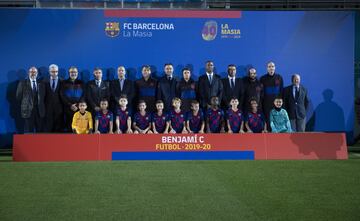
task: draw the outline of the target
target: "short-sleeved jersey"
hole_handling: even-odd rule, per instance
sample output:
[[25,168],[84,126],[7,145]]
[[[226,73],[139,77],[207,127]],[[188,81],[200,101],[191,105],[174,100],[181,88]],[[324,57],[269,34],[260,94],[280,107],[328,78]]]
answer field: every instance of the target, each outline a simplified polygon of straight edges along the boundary
[[131,119],[131,111],[127,108],[124,110],[123,111],[120,107],[119,109],[118,107],[116,116],[119,117],[119,127],[122,133],[126,133],[126,132],[128,129],[127,121],[130,116]]
[[236,110],[238,111],[233,111],[230,107],[227,112],[226,115],[226,119],[229,120],[230,127],[231,129],[234,133],[238,133],[240,131],[241,125],[244,119],[244,117],[240,109]]
[[111,111],[107,111],[107,112],[105,115],[102,111],[98,111],[95,116],[95,120],[98,120],[98,131],[101,133],[108,133],[110,128],[109,129],[110,122],[114,121],[113,120],[113,113]]
[[176,132],[177,133],[181,133],[183,131],[185,119],[185,114],[181,111],[178,113],[175,112],[175,110],[171,110],[169,113],[169,118],[171,126]]
[[209,108],[206,115],[209,123],[210,132],[213,133],[220,133],[221,129],[221,126],[224,119],[224,112],[220,109],[214,110],[211,108]]
[[265,122],[265,118],[263,114],[256,112],[258,113],[249,112],[246,117],[246,122],[247,120],[248,125],[253,132],[256,133],[261,133],[264,129]]
[[134,116],[134,120],[133,120],[140,129],[143,130],[150,126],[151,121],[151,117],[150,113],[146,112],[147,113],[143,116],[139,113],[141,112],[136,112]]
[[199,110],[197,114],[198,115],[194,115],[192,111],[189,111],[187,114],[187,119],[186,119],[189,123],[190,130],[195,133],[198,133],[200,131],[202,124],[204,120],[204,115],[202,111],[203,110]]
[[152,113],[151,121],[154,123],[156,131],[159,133],[164,133],[164,132],[166,128],[166,124],[169,119],[167,114],[163,112],[161,116],[158,115],[158,113],[154,113],[156,112]]

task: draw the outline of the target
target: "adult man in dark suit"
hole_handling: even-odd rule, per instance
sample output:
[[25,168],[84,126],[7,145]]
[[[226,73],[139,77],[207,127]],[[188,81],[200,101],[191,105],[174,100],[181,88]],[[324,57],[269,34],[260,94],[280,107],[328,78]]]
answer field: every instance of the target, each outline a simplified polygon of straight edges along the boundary
[[100,68],[96,67],[93,72],[94,76],[94,80],[92,80],[87,83],[86,92],[86,99],[88,103],[89,111],[93,112],[92,113],[93,118],[94,117],[96,112],[100,111],[100,102],[103,98],[109,100],[110,98],[110,87],[109,82],[105,81],[103,81],[102,76],[103,76],[102,71]]
[[21,115],[24,120],[24,133],[43,132],[43,120],[45,116],[45,105],[44,101],[45,95],[45,87],[43,83],[37,80],[38,71],[36,67],[31,67],[28,72],[28,76],[29,78],[25,80],[20,82],[17,88],[16,95],[17,100],[21,102]]
[[46,109],[45,122],[45,132],[64,132],[63,124],[64,120],[63,113],[63,106],[60,95],[60,91],[62,80],[58,76],[58,66],[52,63],[49,67],[49,72],[50,76],[49,80],[44,81],[46,93],[45,100]]
[[251,67],[248,71],[248,76],[247,76],[243,78],[244,92],[244,96],[243,109],[245,112],[249,112],[251,108],[251,106],[250,102],[252,99],[256,99],[258,106],[258,110],[262,111],[262,101],[264,94],[263,86],[257,78],[256,69]]
[[172,110],[172,99],[175,98],[176,94],[176,89],[177,81],[174,77],[173,75],[174,69],[172,64],[170,63],[164,65],[164,69],[165,75],[161,78],[160,79],[158,83],[157,95],[157,99],[163,101],[164,103],[164,109],[166,112]]
[[230,106],[229,104],[232,98],[237,98],[239,102],[239,108],[242,109],[243,99],[243,84],[241,78],[236,78],[236,66],[233,64],[229,64],[227,72],[228,72],[228,76],[226,78],[222,79],[223,89],[222,108],[223,110],[227,110]]
[[[133,101],[135,89],[134,88],[134,82],[128,79],[126,79],[126,70],[124,66],[119,66],[117,70],[118,79],[113,80],[111,83],[111,91],[112,109],[115,111],[116,109],[119,105],[119,100],[121,95],[126,95],[127,97],[128,103],[128,107],[130,108],[134,107]],[[117,113],[115,112],[113,112],[113,113]]]
[[219,75],[214,74],[214,63],[211,61],[207,61],[206,64],[206,73],[203,75],[199,77],[198,82],[197,93],[198,91],[198,97],[200,102],[201,108],[205,111],[207,110],[210,104],[210,98],[215,96],[219,98],[220,102],[223,96],[223,85]]
[[287,110],[291,125],[293,131],[300,132],[304,132],[306,123],[306,111],[308,106],[309,100],[306,88],[300,84],[300,75],[295,73],[292,77],[292,85],[285,88],[283,93],[284,105],[285,109]]

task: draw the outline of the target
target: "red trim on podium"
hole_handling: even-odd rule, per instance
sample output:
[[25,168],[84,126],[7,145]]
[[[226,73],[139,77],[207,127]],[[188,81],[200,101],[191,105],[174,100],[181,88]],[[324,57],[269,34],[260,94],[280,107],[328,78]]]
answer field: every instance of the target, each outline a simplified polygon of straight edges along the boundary
[[[161,144],[169,144],[168,141],[164,141],[164,137],[171,137],[172,135],[162,135],[158,134],[140,135],[129,134],[113,135],[108,134],[98,135],[52,134],[40,134],[14,135],[13,157],[15,161],[78,161],[101,160],[111,160],[112,152],[148,152],[207,151],[254,151],[256,160],[295,159],[346,159],[348,158],[345,134],[341,133],[300,133],[278,134],[265,133],[265,134],[197,134],[196,145],[201,148],[195,149],[188,148],[193,146],[186,143],[179,143],[176,149],[160,149]],[[194,136],[192,135],[173,135],[179,138]],[[202,148],[211,146],[210,149]]]
[[115,10],[109,9],[111,10],[104,10],[104,17],[127,18],[241,18],[241,11],[227,11],[197,10]]

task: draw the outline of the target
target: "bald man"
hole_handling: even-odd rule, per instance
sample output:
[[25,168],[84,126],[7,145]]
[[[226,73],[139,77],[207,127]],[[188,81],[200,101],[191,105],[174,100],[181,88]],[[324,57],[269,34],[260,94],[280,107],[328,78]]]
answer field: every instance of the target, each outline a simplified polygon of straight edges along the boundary
[[293,74],[292,77],[292,85],[288,86],[289,87],[284,88],[284,107],[288,113],[292,130],[296,132],[304,132],[306,124],[306,111],[308,107],[309,100],[307,91],[304,86],[300,84],[301,78],[299,74]]
[[262,83],[264,91],[264,95],[262,103],[263,111],[265,115],[268,128],[270,129],[271,128],[269,122],[269,116],[270,112],[273,107],[273,104],[276,97],[281,96],[282,96],[283,84],[283,79],[281,75],[275,72],[276,67],[274,62],[268,62],[267,65],[267,73],[260,78],[260,82]]

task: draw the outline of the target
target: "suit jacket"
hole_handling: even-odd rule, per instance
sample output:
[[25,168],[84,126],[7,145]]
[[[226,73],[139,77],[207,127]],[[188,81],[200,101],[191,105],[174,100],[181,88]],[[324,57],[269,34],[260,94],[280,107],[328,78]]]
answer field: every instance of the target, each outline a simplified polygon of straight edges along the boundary
[[60,93],[60,89],[62,85],[63,81],[62,79],[58,78],[58,82],[54,92],[51,87],[50,79],[48,79],[45,81],[44,82],[46,93],[45,100],[46,110],[52,110],[54,111],[56,115],[58,115],[62,114],[63,110],[63,105],[61,99]]
[[114,106],[115,108],[118,104],[119,99],[122,94],[123,96],[123,94],[127,96],[128,104],[129,108],[130,107],[132,106],[135,90],[134,86],[134,82],[130,80],[126,79],[124,81],[123,87],[121,91],[120,82],[118,79],[111,81],[111,98]]
[[198,80],[198,84],[197,88],[198,96],[200,103],[201,107],[206,109],[207,109],[207,104],[210,104],[210,98],[214,96],[218,97],[220,101],[222,100],[223,92],[223,85],[221,79],[219,75],[213,74],[213,78],[211,84],[210,83],[208,79],[207,74],[203,74],[205,75],[200,76]]
[[293,85],[287,86],[289,87],[284,88],[283,95],[284,103],[284,107],[287,111],[290,119],[305,119],[306,115],[306,110],[308,106],[309,101],[307,93],[307,90],[301,84],[299,87],[299,96],[296,100],[293,94]]
[[110,96],[110,87],[109,82],[101,80],[100,87],[97,86],[95,80],[92,80],[87,83],[86,92],[86,99],[90,108],[91,111],[94,111],[95,107],[99,107],[101,99],[107,99],[109,102]]
[[21,110],[21,114],[22,118],[30,118],[34,107],[36,104],[33,102],[37,102],[37,107],[39,112],[40,117],[44,117],[45,115],[45,93],[46,93],[44,84],[40,81],[37,81],[37,92],[35,93],[33,92],[30,81],[31,80],[27,79],[26,80],[19,82],[16,93],[16,97],[19,102],[20,100],[21,106],[20,105]]
[[163,76],[159,81],[157,87],[157,98],[158,100],[162,100],[164,103],[164,107],[165,111],[168,111],[172,109],[172,99],[175,98],[176,94],[177,81],[173,76],[171,81],[170,82],[167,78],[167,76]]
[[244,88],[241,78],[236,78],[235,81],[235,87],[233,88],[232,89],[228,77],[227,77],[223,79],[222,78],[223,90],[222,107],[226,110],[229,106],[231,99],[232,98],[234,97],[238,99],[239,103],[239,107],[241,110],[243,102]]

